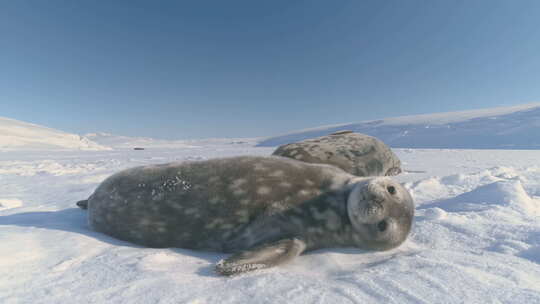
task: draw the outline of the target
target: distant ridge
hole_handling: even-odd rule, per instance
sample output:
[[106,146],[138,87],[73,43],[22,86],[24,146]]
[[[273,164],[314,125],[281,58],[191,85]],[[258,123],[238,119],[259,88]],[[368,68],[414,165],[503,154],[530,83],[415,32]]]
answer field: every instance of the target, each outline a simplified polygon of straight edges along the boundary
[[117,149],[151,148],[194,148],[195,146],[188,144],[184,141],[180,140],[165,140],[157,139],[146,137],[131,137],[100,132],[98,133],[90,133],[83,135],[87,138],[102,145],[108,146]]
[[101,132],[102,133],[88,133],[83,136],[99,144],[117,149],[151,148],[154,149],[183,149],[200,148],[201,146],[222,145],[226,145],[228,144],[253,146],[261,139],[257,138],[213,138],[201,139],[179,140],[173,140],[159,139],[147,137],[134,137],[110,134]]
[[540,102],[514,106],[465,111],[406,116],[354,123],[333,125],[301,130],[278,136],[267,138],[259,142],[258,146],[277,146],[283,144],[325,135],[340,130],[349,130],[377,137],[392,147],[399,148],[490,149],[540,149]]
[[50,128],[30,123],[20,121],[8,118],[0,117],[0,151],[16,151],[39,150],[90,150],[94,151],[105,150],[110,150],[110,148],[105,146],[100,145],[82,136],[68,133]]

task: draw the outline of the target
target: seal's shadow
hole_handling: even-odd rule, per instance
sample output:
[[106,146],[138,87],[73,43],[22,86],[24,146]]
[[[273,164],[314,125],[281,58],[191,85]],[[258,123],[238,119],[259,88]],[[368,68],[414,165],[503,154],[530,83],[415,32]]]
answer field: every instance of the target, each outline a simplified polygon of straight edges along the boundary
[[[144,249],[149,247],[140,246],[129,242],[116,239],[102,233],[94,231],[87,225],[87,216],[86,211],[76,208],[69,208],[61,210],[55,211],[32,212],[18,213],[10,215],[0,216],[0,226],[10,226],[31,227],[72,232],[84,235],[112,245]],[[187,249],[177,248],[166,248],[178,254],[193,256],[205,260],[213,265],[226,255],[220,253],[196,251]],[[213,266],[203,267],[196,273],[206,276],[217,276],[213,270]]]
[[[124,241],[116,239],[102,233],[91,230],[87,223],[87,216],[86,211],[76,208],[70,208],[57,211],[31,212],[12,214],[13,215],[0,216],[0,227],[9,225],[12,226],[31,227],[72,232],[84,235],[112,245],[144,249],[148,248]],[[230,255],[228,254],[204,251],[197,251],[188,249],[176,248],[166,248],[176,253],[194,257],[207,261],[210,265],[200,267],[196,272],[198,275],[212,277],[219,277],[214,271],[214,265],[220,260]],[[369,251],[353,248],[326,248],[304,253],[304,254],[312,257],[325,252],[338,252],[343,254],[358,255],[364,256],[369,254]],[[365,267],[372,267],[384,262],[388,259],[394,258],[391,256],[377,261],[371,261],[365,264]]]
[[[10,215],[0,216],[0,225],[6,225],[26,227],[31,227],[49,229],[66,231],[79,233],[87,235],[91,233],[94,238],[98,233],[92,232],[87,225],[87,217],[84,211],[77,208],[62,209],[64,210],[54,211],[32,212],[17,213]],[[107,241],[104,237],[102,241]]]

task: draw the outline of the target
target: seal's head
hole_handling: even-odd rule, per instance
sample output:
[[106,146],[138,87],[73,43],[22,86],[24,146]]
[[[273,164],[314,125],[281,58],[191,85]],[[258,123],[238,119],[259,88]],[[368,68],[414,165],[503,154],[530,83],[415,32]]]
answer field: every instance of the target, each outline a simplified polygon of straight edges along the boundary
[[414,205],[412,197],[406,189],[395,181],[387,177],[378,177],[365,181],[361,181],[354,184],[347,202],[348,216],[352,224],[354,232],[354,239],[358,241],[359,246],[367,249],[384,250],[396,247],[402,243],[410,232],[414,214]]

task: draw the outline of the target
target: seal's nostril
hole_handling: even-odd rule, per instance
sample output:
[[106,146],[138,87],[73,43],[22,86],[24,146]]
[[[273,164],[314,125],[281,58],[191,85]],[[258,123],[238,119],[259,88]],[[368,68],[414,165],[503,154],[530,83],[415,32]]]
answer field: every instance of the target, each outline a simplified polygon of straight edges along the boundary
[[388,186],[387,189],[388,192],[393,195],[396,193],[396,190],[394,186]]
[[384,232],[387,228],[388,225],[386,221],[384,220],[382,221],[380,221],[377,225],[377,229],[378,227],[379,231]]

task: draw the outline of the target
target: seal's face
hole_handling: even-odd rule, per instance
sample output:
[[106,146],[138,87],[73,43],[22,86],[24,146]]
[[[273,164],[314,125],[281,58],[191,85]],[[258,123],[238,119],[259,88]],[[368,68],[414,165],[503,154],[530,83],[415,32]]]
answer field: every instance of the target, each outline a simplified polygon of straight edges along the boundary
[[370,249],[383,250],[392,248],[401,244],[406,238],[410,231],[414,214],[414,206],[412,198],[407,190],[398,183],[386,177],[381,177],[372,179],[366,182],[359,182],[355,184],[348,198],[347,205],[348,215],[355,232],[354,239],[358,240],[359,245]]

